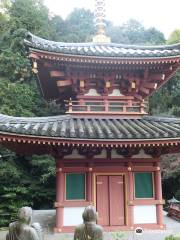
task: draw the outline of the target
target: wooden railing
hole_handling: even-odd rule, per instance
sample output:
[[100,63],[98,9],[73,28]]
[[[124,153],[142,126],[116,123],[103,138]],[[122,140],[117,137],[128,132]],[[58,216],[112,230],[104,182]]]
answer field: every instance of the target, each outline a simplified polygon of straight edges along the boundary
[[147,108],[147,102],[143,102],[130,100],[125,100],[113,101],[107,100],[103,101],[95,100],[85,100],[81,101],[67,101],[66,104],[66,109],[67,109],[66,113],[76,113],[83,114],[81,113],[88,114],[104,114],[102,113],[111,114],[129,114],[127,115],[134,114],[146,114]]

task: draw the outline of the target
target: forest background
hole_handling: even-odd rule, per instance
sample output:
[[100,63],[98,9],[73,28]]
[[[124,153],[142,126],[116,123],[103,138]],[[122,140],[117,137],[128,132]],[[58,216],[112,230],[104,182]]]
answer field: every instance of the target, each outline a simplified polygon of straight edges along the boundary
[[[36,78],[33,74],[31,68],[31,64],[28,58],[24,43],[24,39],[28,31],[34,34],[47,39],[56,41],[73,42],[90,42],[95,32],[93,20],[94,18],[93,14],[90,10],[80,9],[74,9],[72,13],[64,20],[60,16],[52,15],[41,0],[0,0],[0,113],[15,116],[48,116],[62,114],[64,110],[54,102],[49,103],[45,102],[39,92],[36,82]],[[20,156],[0,146],[0,227],[7,226],[9,222],[13,220],[18,208],[24,205],[28,205],[35,209],[46,209],[53,208],[53,204],[55,197],[55,168],[54,159],[49,156]],[[131,18],[129,21],[120,26],[114,26],[112,22],[107,21],[107,33],[111,38],[112,42],[130,44],[148,45],[171,44],[180,42],[180,29],[175,29],[167,40],[164,35],[154,27],[146,29],[141,23]],[[175,77],[167,83],[156,93],[149,100],[149,110],[152,115],[158,115],[180,117],[180,73],[178,72]],[[163,190],[163,195],[166,200],[174,196],[180,200],[180,155],[167,155],[162,158]]]

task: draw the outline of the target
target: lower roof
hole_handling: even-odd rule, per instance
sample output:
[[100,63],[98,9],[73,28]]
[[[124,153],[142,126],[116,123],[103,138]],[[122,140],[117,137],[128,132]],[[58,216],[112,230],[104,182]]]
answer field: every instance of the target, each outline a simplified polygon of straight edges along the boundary
[[28,137],[42,137],[51,139],[78,140],[92,140],[99,141],[103,140],[110,141],[141,140],[146,139],[144,140],[176,139],[180,139],[180,119],[173,118],[147,117],[143,117],[139,119],[131,119],[107,117],[82,117],[67,115],[63,115],[52,117],[37,117],[33,118],[17,117],[13,117],[0,114],[0,136],[6,135],[11,135]]

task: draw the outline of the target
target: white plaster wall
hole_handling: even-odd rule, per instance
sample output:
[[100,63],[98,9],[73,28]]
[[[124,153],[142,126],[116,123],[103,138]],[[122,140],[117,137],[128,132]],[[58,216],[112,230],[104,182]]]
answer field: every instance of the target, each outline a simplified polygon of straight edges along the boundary
[[100,96],[100,95],[97,91],[96,89],[89,89],[88,93],[84,94],[87,96]]
[[64,210],[64,226],[75,226],[79,224],[83,223],[82,216],[83,210],[84,212],[85,207],[65,207]]
[[139,153],[135,155],[132,156],[132,158],[152,158],[152,156],[147,154],[146,155],[143,149],[141,149]]
[[156,216],[156,205],[142,205],[138,206],[134,206],[134,224],[140,224],[153,223],[157,223]]
[[[132,158],[151,158],[152,160],[152,156],[145,153],[143,149],[142,148],[138,154],[132,156]],[[117,154],[116,150],[114,148],[111,152],[111,157],[114,158],[124,158],[124,156]]]
[[122,95],[119,89],[113,89],[112,93],[107,96],[125,96],[123,95]]
[[101,154],[96,155],[95,154],[94,159],[98,158],[96,159],[101,158],[102,158],[106,159],[107,157],[107,153],[105,149],[103,150],[102,150]]
[[114,148],[111,152],[111,156],[112,160],[114,158],[124,158],[124,156],[117,154],[116,150]]
[[64,159],[70,159],[68,158],[73,159],[83,159],[86,157],[84,156],[79,154],[77,149],[74,149],[72,152],[72,154],[64,156]]

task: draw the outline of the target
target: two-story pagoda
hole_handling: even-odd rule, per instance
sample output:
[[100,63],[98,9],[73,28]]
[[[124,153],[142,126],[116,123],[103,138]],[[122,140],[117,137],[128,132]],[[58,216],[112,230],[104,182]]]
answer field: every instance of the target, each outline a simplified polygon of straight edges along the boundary
[[94,41],[90,43],[66,43],[49,41],[30,34],[25,43],[28,49],[28,54],[32,61],[33,70],[37,77],[40,88],[44,98],[48,101],[54,100],[66,106],[66,114],[58,116],[38,118],[23,118],[0,115],[0,142],[5,146],[19,153],[28,154],[41,154],[48,153],[56,158],[56,199],[54,205],[56,209],[56,232],[67,232],[72,231],[75,225],[81,223],[81,215],[85,207],[91,203],[95,206],[99,214],[98,223],[102,225],[105,230],[124,230],[133,229],[138,226],[151,229],[164,229],[162,207],[164,202],[162,198],[160,162],[160,156],[167,153],[180,152],[180,119],[150,117],[147,113],[146,99],[156,91],[174,75],[180,66],[180,44],[154,47],[140,46],[132,46],[110,43],[110,39],[105,36],[102,15],[97,13],[98,34],[94,37]]

